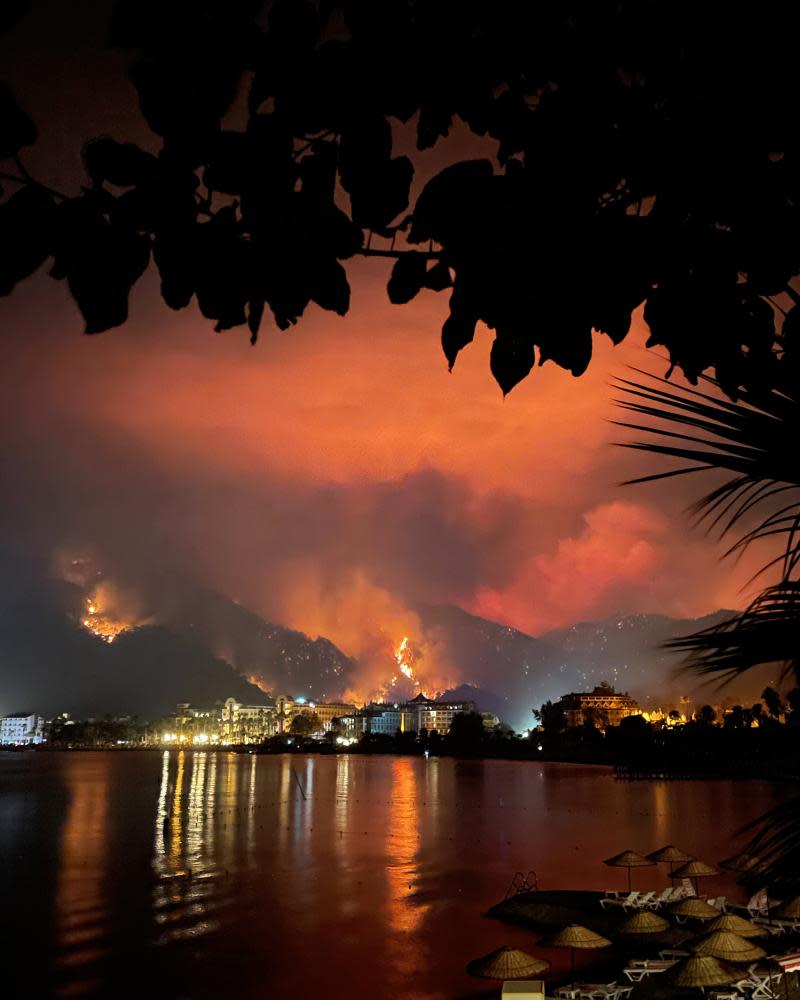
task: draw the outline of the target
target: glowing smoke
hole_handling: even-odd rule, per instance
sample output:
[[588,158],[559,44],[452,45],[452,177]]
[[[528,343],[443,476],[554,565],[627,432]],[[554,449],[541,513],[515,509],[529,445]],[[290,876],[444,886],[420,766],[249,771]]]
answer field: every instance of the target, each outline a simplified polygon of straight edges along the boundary
[[323,585],[314,569],[309,567],[304,571],[296,571],[283,582],[282,620],[288,625],[312,636],[324,635],[355,660],[354,676],[343,697],[358,703],[374,700],[399,701],[421,692],[433,695],[453,685],[457,673],[440,646],[431,643],[417,614],[402,603],[397,597],[370,581],[362,571],[346,573]]

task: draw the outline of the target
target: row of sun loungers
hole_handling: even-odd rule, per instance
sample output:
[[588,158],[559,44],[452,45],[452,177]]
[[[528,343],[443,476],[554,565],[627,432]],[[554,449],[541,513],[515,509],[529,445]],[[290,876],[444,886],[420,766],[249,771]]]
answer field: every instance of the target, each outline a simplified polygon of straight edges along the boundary
[[[662,905],[695,895],[694,888],[690,885],[681,885],[674,888],[668,888],[658,893],[654,891],[646,892],[630,892],[625,895],[608,891],[600,902],[601,908],[605,909],[619,907],[626,911],[633,909],[656,909]],[[725,901],[723,897],[721,906],[717,905],[722,911],[725,907]]]
[[[723,990],[717,990],[706,994],[714,1000],[740,1000],[744,995],[751,1000],[767,1000],[776,996],[776,989],[783,976],[783,972],[767,971],[760,968],[757,962],[748,968],[743,978]],[[665,972],[679,960],[679,956],[676,952],[676,957],[656,960],[634,960],[623,972],[631,982],[637,983],[651,975]]]
[[560,988],[555,991],[555,996],[560,1000],[628,1000],[633,990],[634,986],[624,985],[615,982],[606,984],[574,983]]

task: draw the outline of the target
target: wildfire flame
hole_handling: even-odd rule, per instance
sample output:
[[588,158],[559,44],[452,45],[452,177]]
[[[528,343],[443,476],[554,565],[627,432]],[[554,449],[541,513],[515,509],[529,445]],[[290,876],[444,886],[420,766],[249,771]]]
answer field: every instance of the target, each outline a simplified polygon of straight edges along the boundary
[[86,598],[86,613],[82,620],[82,625],[91,633],[107,643],[112,643],[118,635],[128,630],[131,626],[124,622],[116,620],[102,612],[97,595],[92,595]]
[[[420,684],[414,673],[413,662],[414,664],[414,652],[408,637],[404,637],[399,645],[393,650],[393,654],[399,673],[408,679],[412,681],[415,687],[419,688]],[[393,689],[397,685],[399,678],[397,672],[391,678],[390,685]]]

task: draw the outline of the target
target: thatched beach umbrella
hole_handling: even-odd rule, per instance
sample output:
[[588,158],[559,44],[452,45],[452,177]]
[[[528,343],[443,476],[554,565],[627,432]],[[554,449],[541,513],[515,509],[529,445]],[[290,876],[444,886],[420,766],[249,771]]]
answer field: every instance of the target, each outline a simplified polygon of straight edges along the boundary
[[720,911],[708,903],[704,900],[697,897],[689,897],[667,905],[669,912],[678,917],[691,918],[702,920],[708,920],[720,916]]
[[575,967],[575,950],[593,950],[610,946],[612,942],[593,931],[579,924],[568,924],[555,934],[548,937],[539,942],[543,947],[560,947],[571,948],[571,960],[572,978],[574,981]]
[[504,946],[486,955],[472,961],[467,965],[467,971],[470,975],[483,978],[500,980],[513,979],[524,979],[539,975],[550,968],[549,962],[508,946]]
[[731,932],[743,938],[751,938],[764,936],[768,933],[765,928],[760,927],[751,921],[732,913],[724,913],[712,920],[705,928],[706,934],[718,931],[726,931]]
[[673,878],[692,878],[695,882],[695,889],[697,892],[698,886],[697,879],[718,875],[719,871],[711,866],[700,860],[695,859],[675,869],[672,873]]
[[649,853],[646,857],[653,862],[660,863],[664,862],[668,863],[672,866],[685,863],[694,860],[693,856],[686,853],[673,845],[669,844],[655,851]]
[[655,862],[632,850],[625,850],[619,854],[604,860],[604,864],[611,867],[623,867],[628,869],[628,891],[631,892],[631,869],[635,867],[654,866]]
[[679,988],[703,988],[724,985],[738,981],[743,977],[741,971],[720,961],[716,957],[701,955],[693,955],[679,961],[673,966],[665,971],[659,978],[659,985],[662,983]]
[[695,954],[709,956],[730,962],[741,963],[755,962],[766,956],[766,952],[752,942],[729,931],[716,931],[705,936],[690,947]]
[[673,845],[670,844],[650,853],[645,857],[655,862],[667,862],[671,864],[681,864],[694,860],[694,856],[689,855]]
[[656,863],[669,863],[669,868],[668,877],[674,880],[674,867],[694,860],[693,856],[689,855],[673,845],[669,844],[661,848],[646,855],[648,859]]
[[648,910],[641,910],[626,919],[618,929],[620,934],[631,935],[646,935],[662,933],[670,927],[669,922],[662,917]]

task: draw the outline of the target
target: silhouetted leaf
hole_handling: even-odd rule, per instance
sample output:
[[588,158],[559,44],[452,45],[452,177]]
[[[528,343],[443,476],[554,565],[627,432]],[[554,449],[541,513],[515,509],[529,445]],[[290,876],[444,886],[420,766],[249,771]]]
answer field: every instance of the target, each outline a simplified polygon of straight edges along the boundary
[[354,224],[343,211],[331,202],[321,202],[312,195],[302,192],[293,196],[291,200],[292,205],[291,224],[293,230],[302,234],[305,242],[313,247],[320,256],[331,256],[341,259],[352,257],[363,245],[363,233],[360,227]]
[[356,187],[367,182],[370,174],[374,169],[382,169],[391,158],[392,146],[391,126],[381,114],[372,114],[354,118],[342,132],[339,144],[339,167],[341,182],[345,190],[352,194]]
[[476,204],[486,201],[493,174],[492,164],[487,160],[471,160],[447,167],[427,183],[415,206],[409,240],[412,244],[433,240],[446,246],[454,235],[458,236],[468,230],[472,213]]
[[17,282],[33,274],[53,251],[56,209],[54,200],[47,192],[35,186],[26,186],[13,194],[0,208],[0,296],[8,295]]
[[356,184],[351,192],[352,216],[355,223],[365,228],[385,233],[389,226],[408,207],[410,188],[414,170],[411,160],[402,155],[376,167]]
[[336,260],[328,258],[317,261],[312,267],[308,276],[310,296],[321,308],[334,312],[341,316],[345,315],[348,311],[350,299],[350,289],[344,267]]
[[259,287],[272,311],[279,329],[284,330],[295,324],[306,308],[311,300],[311,293],[307,271],[300,261],[294,261],[283,258],[264,262],[258,268]]
[[107,137],[101,137],[86,144],[83,150],[84,165],[89,176],[94,182],[100,183],[107,181],[117,186],[128,187],[145,183],[154,177],[158,167],[157,158],[131,143],[122,143]]
[[421,108],[417,129],[417,149],[423,150],[433,147],[439,139],[448,135],[452,122],[452,113],[447,108],[428,103]]
[[533,367],[535,359],[534,347],[525,337],[498,330],[490,352],[490,365],[492,373],[504,395],[508,394],[513,388],[529,374]]
[[255,297],[248,302],[247,313],[247,322],[251,335],[250,342],[254,345],[257,341],[260,326],[263,315],[265,304],[264,298],[259,297]]
[[448,362],[449,371],[453,369],[458,353],[473,340],[475,328],[478,320],[478,314],[474,306],[464,300],[465,296],[456,289],[451,297],[450,306],[450,313],[443,326],[441,336],[442,347]]
[[125,322],[128,316],[128,297],[131,288],[147,267],[150,253],[149,239],[112,225],[89,198],[83,197],[59,205],[59,226],[56,239],[56,260],[51,274],[55,277],[65,276],[71,293],[77,303],[86,322],[85,332],[90,334],[102,332]]
[[308,196],[324,202],[333,202],[335,191],[338,161],[338,151],[335,141],[322,141],[314,145],[313,151],[301,159],[298,168],[303,193]]
[[424,281],[424,286],[429,289],[437,292],[449,287],[453,284],[448,266],[443,261],[439,261],[427,270]]
[[32,121],[18,105],[11,90],[6,83],[0,82],[0,159],[15,156],[21,148],[35,143],[37,136],[37,131]]
[[183,229],[162,230],[157,233],[153,246],[153,255],[161,277],[161,294],[166,304],[172,309],[177,310],[186,307],[194,294],[196,283],[196,268],[195,261],[196,239],[194,227]]
[[395,304],[403,304],[408,302],[417,295],[425,283],[427,263],[425,256],[419,252],[410,251],[402,254],[395,262],[388,285],[388,293],[390,301]]
[[195,252],[196,284],[195,288],[199,308],[204,316],[217,320],[215,328],[217,332],[246,324],[245,306],[252,296],[253,278],[252,246],[243,239],[237,230],[234,212],[227,215],[220,213],[212,221],[196,226],[197,242]]
[[210,161],[203,174],[203,182],[208,189],[229,194],[240,194],[247,181],[248,175],[247,155],[249,143],[245,132],[223,131],[214,137],[210,152]]

